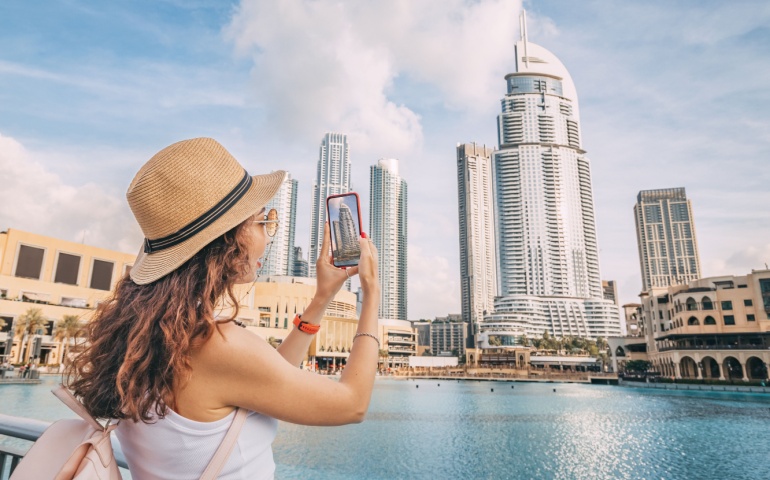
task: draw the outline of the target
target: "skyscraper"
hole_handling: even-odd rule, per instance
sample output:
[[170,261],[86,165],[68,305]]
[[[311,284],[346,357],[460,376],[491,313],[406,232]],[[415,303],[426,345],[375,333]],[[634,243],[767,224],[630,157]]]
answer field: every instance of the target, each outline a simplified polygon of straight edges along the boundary
[[272,239],[268,254],[265,258],[262,270],[262,275],[292,275],[294,263],[294,249],[296,214],[297,194],[298,182],[287,173],[285,179],[276,195],[269,201],[265,208],[266,213],[274,207],[278,214],[278,229],[276,234]]
[[350,192],[350,170],[349,149],[346,135],[335,133],[327,133],[322,140],[319,152],[316,181],[313,187],[313,204],[311,214],[311,236],[308,263],[310,277],[316,277],[316,264],[323,239],[324,226],[327,219],[325,199],[330,195]]
[[603,280],[602,282],[603,298],[612,302],[619,306],[619,299],[617,282],[613,280]]
[[377,164],[370,167],[370,224],[369,235],[377,248],[381,277],[381,299],[379,313],[380,318],[388,319],[407,320],[407,184],[398,174],[398,159],[380,159]]
[[295,246],[293,251],[294,259],[293,270],[292,275],[296,277],[308,277],[308,262],[304,258],[302,250],[300,246]]
[[634,209],[643,286],[643,290],[647,291],[652,287],[665,287],[687,283],[701,277],[701,270],[691,203],[686,196],[685,187],[665,189],[640,191]]
[[457,158],[460,258],[462,320],[468,324],[467,347],[475,347],[475,339],[485,312],[492,312],[494,299],[497,294],[497,261],[495,249],[495,227],[492,156],[494,149],[472,144],[457,145]]
[[542,335],[545,330],[555,336],[578,336],[592,338],[620,334],[620,307],[603,299],[600,275],[589,159],[581,146],[577,93],[569,73],[556,56],[541,46],[527,42],[526,19],[522,14],[522,37],[515,45],[516,71],[506,76],[507,93],[501,102],[503,111],[498,117],[499,150],[493,156],[495,170],[498,268],[500,296],[495,301],[495,313],[485,318],[484,330],[497,330],[495,336]]

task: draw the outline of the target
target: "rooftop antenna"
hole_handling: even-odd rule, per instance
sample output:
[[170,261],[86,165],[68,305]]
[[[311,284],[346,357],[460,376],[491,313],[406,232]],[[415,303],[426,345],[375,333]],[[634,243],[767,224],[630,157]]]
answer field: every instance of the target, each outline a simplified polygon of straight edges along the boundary
[[526,11],[527,10],[523,9],[520,15],[520,26],[521,34],[520,32],[521,37],[520,39],[523,43],[524,48],[524,52],[523,59],[526,67],[528,68],[528,62],[529,58],[527,48],[528,37],[527,34]]

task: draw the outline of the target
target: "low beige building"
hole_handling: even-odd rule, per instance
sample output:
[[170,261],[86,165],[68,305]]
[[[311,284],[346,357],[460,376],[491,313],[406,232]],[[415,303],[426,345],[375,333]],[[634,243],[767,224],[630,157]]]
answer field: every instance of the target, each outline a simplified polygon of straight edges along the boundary
[[[66,315],[75,315],[85,321],[89,320],[97,304],[108,296],[118,280],[130,270],[136,255],[117,252],[13,229],[0,233],[0,319],[4,325],[0,331],[0,353],[7,360],[14,363],[26,362],[38,352],[38,363],[60,364],[61,342],[55,340],[55,325]],[[17,318],[32,308],[40,308],[47,325],[37,333],[14,339],[12,334]]]
[[665,376],[676,378],[734,380],[766,380],[770,358],[770,270],[753,270],[750,274],[743,276],[731,276],[711,277],[692,281],[687,284],[649,290],[641,295],[640,320],[643,324],[644,337],[638,338],[614,338],[609,340],[612,350],[614,366],[622,371],[623,363],[631,359],[648,360],[654,370]]
[[409,366],[409,357],[417,356],[417,334],[410,321],[389,319],[379,319],[379,334],[381,345],[381,350],[387,351],[387,357],[383,359],[383,363],[386,368],[397,368]]
[[[13,229],[0,233],[0,326],[0,353],[7,362],[19,363],[34,359],[39,364],[61,364],[62,340],[55,337],[56,326],[65,315],[75,315],[85,322],[90,320],[97,304],[108,296],[118,280],[129,272],[135,255],[95,247]],[[252,285],[240,285],[236,291],[240,302],[239,319],[247,324],[248,328],[277,346],[294,327],[292,323],[295,315],[304,311],[315,293],[315,279],[292,277],[266,277]],[[357,323],[355,293],[340,291],[327,309],[322,320],[322,328],[311,345],[308,354],[308,366],[344,363],[350,350]],[[14,337],[13,332],[17,319],[32,308],[39,308],[46,322],[46,326],[33,335]]]

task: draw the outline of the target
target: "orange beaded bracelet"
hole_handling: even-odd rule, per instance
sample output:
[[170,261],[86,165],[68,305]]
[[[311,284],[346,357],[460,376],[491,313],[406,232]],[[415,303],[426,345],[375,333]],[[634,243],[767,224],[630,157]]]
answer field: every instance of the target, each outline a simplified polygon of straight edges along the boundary
[[301,314],[297,314],[294,319],[293,323],[298,329],[304,333],[312,335],[317,333],[320,329],[320,324],[311,324],[307,322],[301,320]]

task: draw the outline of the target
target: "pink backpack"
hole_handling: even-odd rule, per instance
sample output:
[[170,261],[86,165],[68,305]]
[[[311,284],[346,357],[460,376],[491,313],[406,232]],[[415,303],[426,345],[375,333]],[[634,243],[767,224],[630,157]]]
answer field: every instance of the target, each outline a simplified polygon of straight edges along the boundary
[[[48,427],[23,458],[11,475],[10,480],[122,480],[114,454],[110,439],[110,433],[118,426],[109,422],[104,427],[92,417],[81,403],[64,387],[60,385],[52,391],[61,401],[82,418],[59,420]],[[201,477],[202,480],[212,480],[217,477],[230,455],[247,415],[247,410],[237,409],[236,415],[221,444]]]

